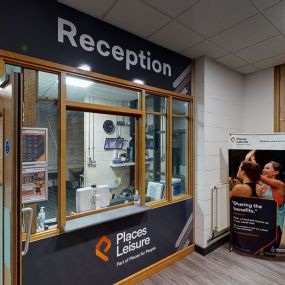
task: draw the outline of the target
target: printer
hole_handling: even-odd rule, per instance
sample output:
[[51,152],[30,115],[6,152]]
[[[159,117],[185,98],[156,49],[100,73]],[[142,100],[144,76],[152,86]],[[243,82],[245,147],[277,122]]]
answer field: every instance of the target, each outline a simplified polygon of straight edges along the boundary
[[76,212],[79,213],[94,210],[96,210],[110,206],[110,196],[111,194],[108,185],[99,185],[96,187],[90,187],[78,188],[76,191]]

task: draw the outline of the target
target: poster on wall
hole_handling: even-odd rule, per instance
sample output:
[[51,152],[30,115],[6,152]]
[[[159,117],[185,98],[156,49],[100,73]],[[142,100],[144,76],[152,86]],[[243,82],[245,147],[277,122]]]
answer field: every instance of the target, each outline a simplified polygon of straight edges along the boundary
[[47,174],[47,165],[39,165],[37,166],[29,166],[23,167],[22,172],[22,203],[31,203],[48,200]]
[[47,152],[48,146],[47,148],[48,136],[48,129],[46,128],[23,128],[22,131],[22,161],[23,165],[39,164],[43,163],[47,163],[47,159],[48,155]]
[[275,255],[278,251],[282,252],[285,247],[284,218],[285,214],[285,177],[284,173],[285,161],[285,133],[279,133],[277,134],[231,134],[228,141],[229,149],[229,180],[231,201],[230,206],[231,217],[230,217],[232,245],[238,249],[257,254],[265,252]]

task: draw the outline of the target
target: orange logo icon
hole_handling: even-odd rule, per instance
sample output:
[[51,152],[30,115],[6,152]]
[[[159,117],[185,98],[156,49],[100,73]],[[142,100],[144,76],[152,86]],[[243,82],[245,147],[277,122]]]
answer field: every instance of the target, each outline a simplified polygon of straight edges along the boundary
[[[104,254],[108,252],[111,246],[111,241],[108,237],[104,236],[102,236],[96,245],[96,255],[104,261],[107,262],[109,261],[109,258],[106,254]],[[103,247],[103,251],[102,253],[101,248],[103,245],[104,243],[105,245],[104,249]]]

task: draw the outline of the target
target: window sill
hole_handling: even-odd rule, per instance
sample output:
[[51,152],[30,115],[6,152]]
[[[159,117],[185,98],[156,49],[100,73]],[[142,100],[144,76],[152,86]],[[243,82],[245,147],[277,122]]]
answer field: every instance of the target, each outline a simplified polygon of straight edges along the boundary
[[66,233],[72,232],[78,230],[88,227],[104,223],[125,217],[137,214],[142,213],[151,209],[150,207],[146,206],[135,206],[131,205],[133,206],[129,206],[116,209],[104,212],[86,216],[80,218],[69,220],[67,221],[63,227],[63,231]]

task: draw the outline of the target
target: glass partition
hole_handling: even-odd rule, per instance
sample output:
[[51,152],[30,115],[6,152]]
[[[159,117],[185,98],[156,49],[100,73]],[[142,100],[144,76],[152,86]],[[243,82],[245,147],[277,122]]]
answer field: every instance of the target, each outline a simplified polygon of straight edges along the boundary
[[66,80],[67,99],[69,100],[95,104],[113,106],[122,108],[126,108],[137,109],[138,107],[139,92],[128,89],[122,88],[101,83],[80,77],[70,76],[72,75],[67,75]]
[[[33,221],[32,233],[35,233],[53,229],[57,227],[58,195],[58,149],[59,141],[58,114],[59,78],[57,74],[50,73],[26,69],[23,70],[24,86],[23,112],[22,149],[22,203],[29,206],[33,207],[36,217]],[[23,223],[26,222],[24,218]]]
[[165,187],[166,175],[166,130],[167,126],[166,113],[166,98],[164,97],[150,95],[146,95],[146,130],[145,153],[146,185],[146,202],[154,201],[158,201],[166,198],[166,191]]
[[[3,149],[3,141],[4,143],[3,134],[3,111],[1,107],[0,110],[0,221],[1,219],[0,228],[0,267],[2,270],[3,266],[4,254],[4,247],[3,249],[4,241],[4,233],[3,228],[4,230],[3,219],[4,202],[3,183],[3,164],[4,166],[3,157],[4,152]],[[3,270],[0,271],[0,284],[3,284],[3,276],[2,274]]]
[[72,111],[67,111],[66,120],[66,170],[67,176],[66,187],[66,212],[67,216],[89,211],[105,208],[133,201],[133,197],[135,193],[135,117]]
[[172,100],[172,156],[172,190],[173,198],[182,194],[186,194],[188,190],[185,185],[188,185],[188,161],[189,153],[188,155],[189,147],[189,143],[188,139],[189,135],[188,119],[187,115],[188,115],[189,106],[187,102],[180,101],[176,100]]

